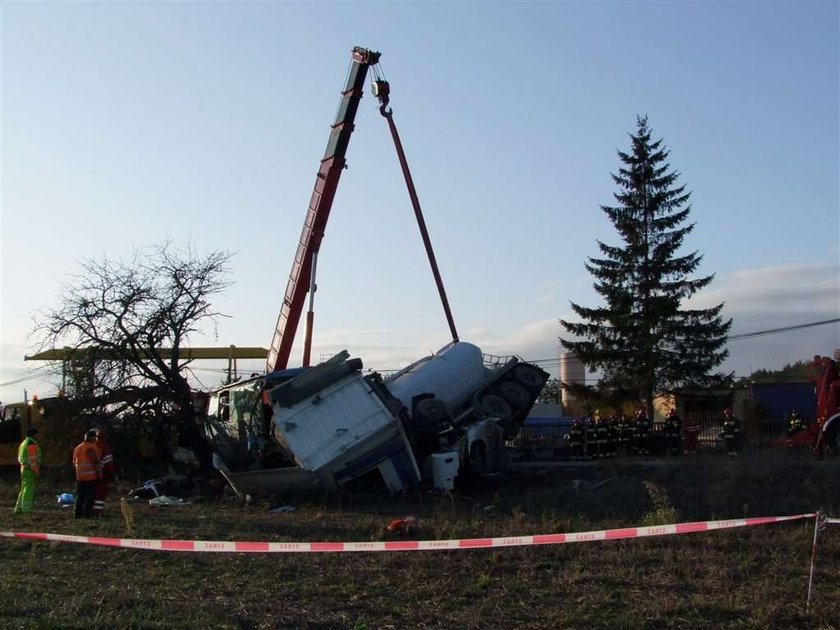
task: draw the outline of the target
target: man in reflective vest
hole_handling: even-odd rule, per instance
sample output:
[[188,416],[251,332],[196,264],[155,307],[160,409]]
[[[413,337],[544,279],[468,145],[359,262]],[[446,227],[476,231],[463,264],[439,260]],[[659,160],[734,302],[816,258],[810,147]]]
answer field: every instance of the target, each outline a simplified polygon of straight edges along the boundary
[[677,455],[681,454],[683,450],[682,439],[683,432],[682,427],[682,423],[675,409],[671,409],[667,414],[664,429],[664,433],[669,455]]
[[86,431],[83,441],[73,450],[73,464],[75,471],[77,483],[77,493],[75,505],[75,518],[89,517],[92,515],[97,483],[101,475],[102,466],[96,441],[96,429]]
[[724,409],[724,419],[720,436],[725,440],[728,456],[737,456],[740,445],[740,429],[738,420],[732,414],[731,409]]
[[639,408],[636,413],[634,444],[634,449],[637,454],[642,455],[650,455],[650,448],[651,426],[645,408]]
[[792,410],[789,417],[789,424],[787,434],[789,438],[805,429],[805,424],[803,420],[799,414],[797,410]]
[[585,458],[584,447],[585,438],[584,433],[584,429],[579,420],[576,417],[568,432],[567,437],[572,449],[573,460],[581,460]]
[[103,514],[110,484],[115,479],[115,465],[113,455],[113,450],[105,428],[100,428],[96,433],[96,443],[101,463],[101,469],[102,473],[97,483],[93,507],[93,516],[100,516]]
[[42,451],[34,437],[37,432],[36,428],[29,428],[25,438],[18,447],[18,460],[21,472],[21,489],[14,509],[14,513],[24,513],[32,511],[35,491],[42,463]]
[[687,419],[684,430],[685,444],[684,454],[696,454],[698,447],[699,438],[702,428],[699,421],[695,417]]

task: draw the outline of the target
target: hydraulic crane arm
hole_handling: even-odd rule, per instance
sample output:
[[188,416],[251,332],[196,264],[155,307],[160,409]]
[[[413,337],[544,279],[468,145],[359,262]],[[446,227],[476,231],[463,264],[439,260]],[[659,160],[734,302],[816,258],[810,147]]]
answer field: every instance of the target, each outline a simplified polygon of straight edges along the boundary
[[306,299],[306,294],[310,292],[310,307],[307,317],[307,339],[304,352],[303,365],[308,367],[314,311],[312,302],[314,298],[314,275],[315,263],[341,174],[346,162],[345,157],[350,137],[354,128],[354,121],[363,92],[368,69],[379,62],[380,53],[358,47],[352,50],[352,61],[326,151],[319,170],[295,257],[266,363],[266,371],[282,369],[287,366],[295,334]]

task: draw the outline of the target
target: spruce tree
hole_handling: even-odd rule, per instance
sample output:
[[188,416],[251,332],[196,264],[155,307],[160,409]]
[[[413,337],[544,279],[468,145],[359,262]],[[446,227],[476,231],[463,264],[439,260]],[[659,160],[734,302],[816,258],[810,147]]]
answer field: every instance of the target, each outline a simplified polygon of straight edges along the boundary
[[604,305],[589,308],[571,302],[571,308],[581,322],[560,321],[566,332],[574,338],[560,338],[561,346],[575,354],[588,369],[602,372],[599,388],[613,393],[620,392],[646,406],[651,418],[654,395],[681,387],[709,385],[723,377],[712,372],[728,355],[725,345],[731,321],[721,318],[723,303],[708,309],[680,309],[684,301],[708,285],[714,276],[691,278],[703,258],[696,251],[684,255],[679,251],[686,236],[692,232],[695,224],[687,222],[691,208],[685,186],[677,184],[681,173],[671,170],[667,160],[669,153],[660,140],[653,142],[646,117],[637,117],[637,131],[630,135],[632,146],[629,153],[617,151],[622,165],[612,177],[620,190],[614,194],[617,206],[600,206],[618,232],[623,244],[616,246],[598,242],[602,258],[588,258],[585,267],[595,279],[594,287]]

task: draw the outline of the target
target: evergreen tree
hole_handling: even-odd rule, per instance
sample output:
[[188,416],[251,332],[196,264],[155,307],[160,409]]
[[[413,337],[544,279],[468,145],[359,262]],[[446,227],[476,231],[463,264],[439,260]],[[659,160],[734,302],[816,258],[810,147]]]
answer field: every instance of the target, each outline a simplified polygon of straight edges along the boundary
[[612,177],[620,190],[614,194],[617,206],[600,206],[616,229],[623,242],[620,247],[598,242],[602,258],[589,258],[585,266],[595,280],[594,287],[603,300],[604,306],[589,308],[571,302],[571,307],[581,322],[560,321],[566,332],[575,338],[559,338],[563,347],[572,352],[591,370],[601,370],[600,388],[623,394],[646,405],[652,418],[652,401],[655,394],[680,387],[710,385],[723,375],[710,373],[729,355],[724,343],[732,320],[722,320],[723,303],[708,309],[680,309],[682,302],[708,285],[714,277],[690,278],[703,258],[695,252],[681,255],[678,251],[695,224],[686,222],[691,209],[688,203],[691,193],[677,183],[680,174],[666,162],[669,153],[660,140],[653,142],[646,117],[638,117],[630,153],[618,152],[622,165]]

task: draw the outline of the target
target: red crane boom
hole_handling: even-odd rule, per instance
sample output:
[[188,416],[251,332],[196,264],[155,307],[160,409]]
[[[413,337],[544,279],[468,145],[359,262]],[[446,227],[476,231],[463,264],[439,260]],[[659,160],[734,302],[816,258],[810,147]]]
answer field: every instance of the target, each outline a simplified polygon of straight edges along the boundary
[[303,365],[308,367],[314,312],[311,302],[314,298],[314,274],[318,253],[339,180],[346,161],[345,157],[350,137],[354,128],[354,121],[363,92],[368,69],[379,62],[380,53],[356,46],[352,52],[352,62],[326,150],[320,166],[281,308],[267,358],[266,368],[268,372],[285,368],[288,363],[295,334],[308,292],[310,293],[310,307],[307,317],[306,338]]

